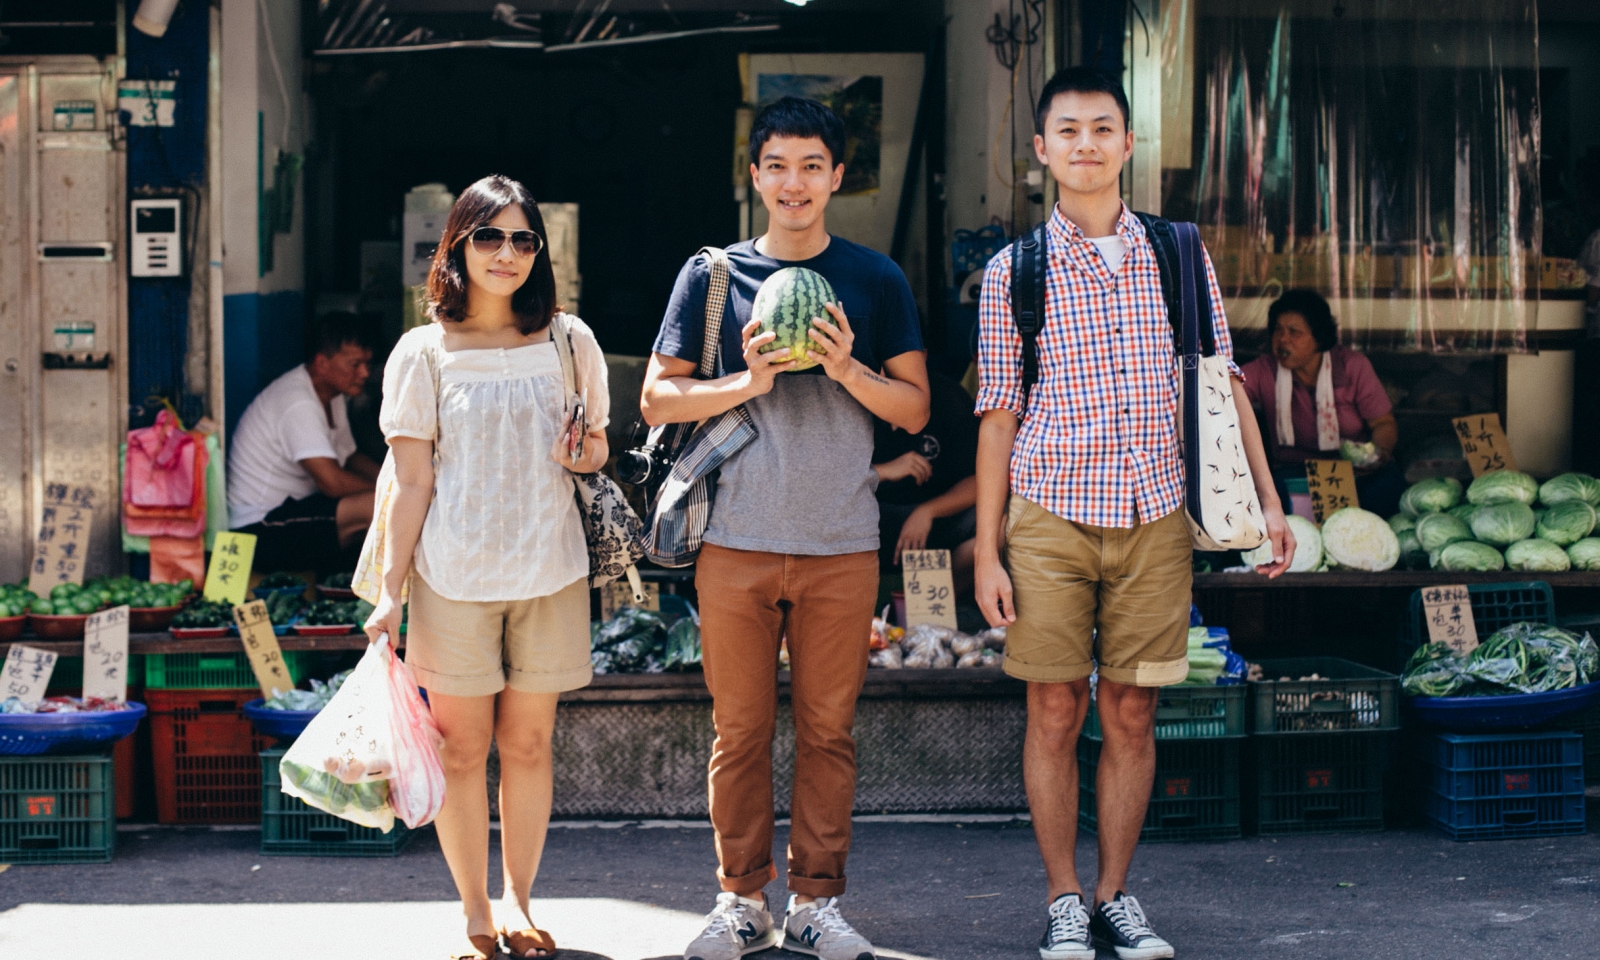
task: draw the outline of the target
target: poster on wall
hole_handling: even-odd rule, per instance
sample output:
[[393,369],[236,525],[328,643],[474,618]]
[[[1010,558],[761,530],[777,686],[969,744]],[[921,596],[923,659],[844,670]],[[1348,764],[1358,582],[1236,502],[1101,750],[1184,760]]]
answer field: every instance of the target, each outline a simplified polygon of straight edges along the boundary
[[[787,95],[800,96],[824,102],[845,121],[846,139],[842,185],[827,209],[827,224],[830,232],[888,254],[909,153],[923,73],[922,54],[754,54],[743,60],[745,99],[757,110]],[[766,212],[757,198],[752,197],[751,235],[760,235],[766,229]]]

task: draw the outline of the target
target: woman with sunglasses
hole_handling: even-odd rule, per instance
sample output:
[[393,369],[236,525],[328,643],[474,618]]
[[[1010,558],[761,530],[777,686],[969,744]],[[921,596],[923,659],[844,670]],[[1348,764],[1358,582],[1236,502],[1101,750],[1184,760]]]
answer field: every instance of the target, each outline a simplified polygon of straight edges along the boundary
[[[381,424],[390,447],[396,481],[389,508],[376,517],[373,543],[383,542],[381,597],[365,628],[370,638],[399,635],[403,603],[410,597],[405,658],[426,691],[444,739],[445,802],[436,822],[440,843],[462,901],[474,957],[496,957],[500,939],[513,957],[551,956],[556,944],[531,919],[527,905],[544,844],[552,800],[551,740],[558,694],[590,681],[587,548],[569,472],[596,472],[607,460],[608,389],[603,355],[590,329],[566,315],[580,396],[568,397],[550,327],[557,312],[554,278],[539,209],[521,183],[493,175],[469,186],[454,204],[433,260],[427,286],[430,323],[405,334],[386,364]],[[498,744],[504,888],[498,924],[487,883],[489,827],[485,763],[492,740]]]

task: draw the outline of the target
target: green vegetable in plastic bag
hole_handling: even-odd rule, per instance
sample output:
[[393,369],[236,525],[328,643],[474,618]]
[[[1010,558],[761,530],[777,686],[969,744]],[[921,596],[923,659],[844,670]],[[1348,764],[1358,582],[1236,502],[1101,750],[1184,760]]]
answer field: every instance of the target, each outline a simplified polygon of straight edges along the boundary
[[346,820],[385,831],[392,829],[394,817],[389,805],[389,780],[380,780],[352,784],[346,783],[329,773],[285,760],[280,762],[280,775],[284,781],[292,783],[305,792],[312,793],[325,803],[327,812]]
[[1513,502],[1529,506],[1539,498],[1539,484],[1533,477],[1520,471],[1503,470],[1478,476],[1467,489],[1467,500],[1473,504],[1484,505]]
[[700,634],[699,628],[690,617],[684,616],[668,628],[663,665],[666,670],[681,670],[701,665],[702,656]]
[[1546,572],[1560,572],[1570,568],[1570,560],[1566,553],[1560,546],[1547,540],[1536,538],[1531,538],[1514,543],[1507,547],[1505,554],[1507,567],[1512,570]]
[[1597,517],[1595,508],[1580,500],[1567,500],[1549,507],[1542,516],[1536,518],[1536,533],[1538,537],[1564,548],[1588,536],[1595,528]]
[[1342,458],[1350,462],[1357,467],[1366,467],[1376,463],[1379,458],[1376,445],[1372,442],[1360,443],[1350,440],[1343,440],[1340,447],[1340,454]]
[[1481,542],[1502,548],[1518,541],[1532,537],[1537,523],[1532,510],[1526,503],[1510,501],[1483,506],[1474,517],[1471,524],[1473,535]]
[[1440,697],[1452,695],[1471,683],[1471,678],[1464,672],[1465,661],[1456,655],[1454,649],[1443,643],[1429,643],[1419,647],[1413,654],[1402,673],[1402,688],[1408,695]]

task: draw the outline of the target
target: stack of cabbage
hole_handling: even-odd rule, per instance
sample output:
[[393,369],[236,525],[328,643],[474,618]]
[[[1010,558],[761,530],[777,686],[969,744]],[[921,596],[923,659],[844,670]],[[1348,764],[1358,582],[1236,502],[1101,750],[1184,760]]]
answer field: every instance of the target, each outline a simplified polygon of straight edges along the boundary
[[1600,499],[1600,480],[1582,473],[1565,473],[1540,485],[1532,476],[1516,471],[1501,471],[1480,476],[1466,490],[1453,478],[1429,479],[1409,487],[1400,500],[1401,513],[1390,519],[1389,526],[1398,537],[1402,553],[1409,565],[1420,566],[1425,556],[1428,567],[1450,571],[1496,571],[1504,569],[1545,572],[1600,569],[1600,537],[1590,536],[1595,530]]

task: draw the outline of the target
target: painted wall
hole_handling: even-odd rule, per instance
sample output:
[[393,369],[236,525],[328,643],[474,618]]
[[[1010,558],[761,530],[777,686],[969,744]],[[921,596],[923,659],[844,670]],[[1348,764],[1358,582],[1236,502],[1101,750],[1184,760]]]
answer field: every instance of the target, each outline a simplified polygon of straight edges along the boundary
[[300,5],[293,3],[267,3],[265,19],[258,0],[222,0],[222,192],[224,231],[224,323],[225,421],[229,430],[260,389],[301,360],[304,340],[303,209],[302,185],[296,177],[291,229],[271,235],[271,269],[264,271],[259,232],[259,190],[270,185],[279,152],[303,154],[308,121],[299,38]]

